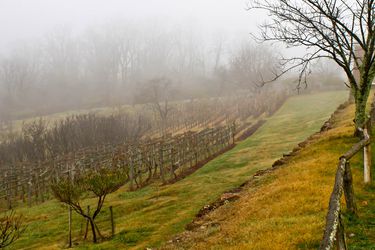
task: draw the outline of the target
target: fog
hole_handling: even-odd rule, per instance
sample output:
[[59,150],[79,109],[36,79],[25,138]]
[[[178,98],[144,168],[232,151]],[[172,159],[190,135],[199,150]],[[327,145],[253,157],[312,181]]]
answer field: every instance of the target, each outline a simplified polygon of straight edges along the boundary
[[[172,101],[228,95],[244,90],[254,94],[259,93],[261,82],[270,80],[281,70],[280,59],[283,54],[303,53],[301,50],[286,51],[282,45],[258,44],[251,40],[250,33],[257,33],[257,24],[266,20],[268,16],[256,11],[246,11],[246,0],[197,1],[147,0],[111,0],[107,1],[91,0],[0,0],[0,31],[2,35],[0,42],[0,121],[2,122],[65,111],[128,104],[142,104],[150,101],[147,97],[154,82],[160,85],[168,83],[174,95],[167,97]],[[320,76],[325,69],[328,81],[335,71],[326,66],[318,67]],[[276,88],[286,88],[279,82]]]
[[180,0],[178,1],[168,0],[66,0],[0,0],[0,29],[2,33],[1,45],[2,49],[20,39],[38,38],[54,28],[61,26],[66,26],[78,31],[90,26],[101,24],[114,21],[133,20],[137,22],[149,20],[168,23],[172,23],[178,25],[187,24],[200,27],[200,29],[210,31],[215,30],[219,30],[228,34],[234,34],[243,36],[256,29],[256,24],[262,15],[253,13],[249,14],[246,10],[246,0],[219,0],[221,1],[207,0],[202,1],[196,0]]

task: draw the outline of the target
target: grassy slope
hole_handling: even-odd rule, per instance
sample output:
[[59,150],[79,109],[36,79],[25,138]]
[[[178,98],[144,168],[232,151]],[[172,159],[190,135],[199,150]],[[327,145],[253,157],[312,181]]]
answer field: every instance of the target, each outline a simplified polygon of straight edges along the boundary
[[[79,248],[107,249],[132,248],[143,249],[148,246],[157,246],[162,242],[168,239],[174,234],[182,231],[185,225],[190,222],[200,208],[214,200],[224,191],[237,186],[246,180],[253,173],[259,169],[266,168],[283,153],[290,151],[294,145],[316,131],[334,110],[338,104],[342,103],[347,96],[347,92],[330,92],[306,96],[299,96],[292,98],[250,138],[241,143],[232,150],[210,162],[192,175],[175,184],[161,187],[154,185],[135,192],[130,193],[123,189],[108,197],[107,205],[111,204],[114,208],[117,234],[114,239],[94,246],[89,243],[79,243]],[[21,239],[14,244],[13,249],[31,249],[38,248],[51,249],[63,247],[66,242],[67,216],[67,209],[60,205],[55,200],[29,209],[21,209],[29,221],[29,226],[27,231]],[[99,217],[99,226],[105,234],[109,234],[108,209],[106,206],[103,212]],[[85,223],[79,218],[74,215],[74,235],[80,237],[80,225]]]
[[[224,206],[209,215],[208,221],[219,222],[220,226],[213,227],[192,235],[189,242],[184,243],[184,248],[207,249],[317,249],[322,236],[329,199],[333,186],[339,156],[351,147],[357,141],[352,137],[353,133],[352,119],[354,107],[350,106],[338,115],[333,129],[315,137],[313,141],[295,157],[284,166],[271,174],[259,178],[255,184],[247,188],[239,200]],[[347,235],[350,249],[375,249],[375,185],[369,186],[364,186],[361,168],[361,155],[357,156],[351,160],[354,182],[354,189],[359,209],[359,219],[350,218],[347,214],[344,216]],[[375,143],[373,142],[373,152],[375,157]]]

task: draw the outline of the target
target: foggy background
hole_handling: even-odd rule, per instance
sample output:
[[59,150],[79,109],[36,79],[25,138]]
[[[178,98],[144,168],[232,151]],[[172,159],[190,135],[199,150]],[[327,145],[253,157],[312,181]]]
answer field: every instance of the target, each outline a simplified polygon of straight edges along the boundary
[[0,0],[0,29],[2,33],[1,46],[3,50],[16,41],[20,39],[30,40],[38,38],[56,27],[65,26],[79,32],[90,26],[100,25],[110,22],[132,20],[136,22],[142,21],[161,22],[178,25],[188,25],[193,27],[197,26],[204,31],[218,31],[223,32],[227,35],[239,35],[245,38],[249,32],[256,31],[256,23],[266,17],[259,13],[257,14],[246,11],[246,0],[182,0],[177,1],[173,0]]
[[[98,107],[145,103],[149,102],[148,94],[154,82],[168,83],[171,94],[170,101],[229,95],[245,89],[254,95],[260,93],[259,82],[272,79],[276,72],[281,71],[279,59],[283,54],[289,55],[303,53],[303,49],[287,51],[280,45],[260,45],[253,42],[248,34],[257,32],[257,25],[268,18],[264,13],[253,11],[246,11],[247,0],[186,0],[182,1],[164,0],[64,0],[0,0],[0,101],[0,124],[9,121],[70,110],[87,109]],[[326,86],[325,81],[331,84],[342,83],[337,68],[326,62],[322,62],[314,67],[319,76],[318,80],[313,78],[312,88]],[[278,88],[289,88],[294,91],[296,86],[292,76],[272,85]]]

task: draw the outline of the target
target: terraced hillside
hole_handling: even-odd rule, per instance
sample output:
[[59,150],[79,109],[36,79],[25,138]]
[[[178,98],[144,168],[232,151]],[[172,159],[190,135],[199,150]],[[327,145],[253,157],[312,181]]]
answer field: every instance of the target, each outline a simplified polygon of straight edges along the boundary
[[[187,231],[175,238],[179,240],[165,246],[166,250],[179,248],[188,249],[317,249],[322,238],[329,198],[332,191],[339,157],[348,150],[358,141],[353,135],[354,128],[352,120],[354,112],[354,105],[350,105],[336,114],[333,120],[332,129],[313,136],[302,150],[298,151],[297,155],[290,157],[286,164],[267,174],[253,179],[238,195],[239,199],[233,203],[229,203],[208,214],[196,222],[196,229]],[[357,154],[351,161],[354,183],[354,191],[358,209],[358,217],[354,217],[347,213],[344,204],[344,226],[349,249],[375,249],[375,185],[363,185],[363,166],[361,154]],[[375,157],[374,149],[375,143],[372,141],[373,157]]]
[[[168,240],[175,234],[183,231],[185,227],[202,207],[218,198],[224,191],[236,187],[242,183],[258,170],[270,167],[272,163],[284,153],[288,152],[297,144],[319,129],[323,123],[330,115],[347,97],[347,92],[329,92],[290,98],[275,115],[268,119],[266,123],[252,136],[239,144],[233,149],[211,161],[193,174],[182,180],[171,185],[161,186],[155,184],[134,192],[128,192],[126,186],[109,196],[102,213],[98,218],[98,224],[104,235],[110,235],[110,227],[108,209],[109,205],[113,206],[116,225],[116,234],[114,238],[95,245],[89,242],[82,242],[83,231],[86,222],[77,216],[73,216],[73,231],[75,247],[79,249],[144,249],[148,247],[156,247]],[[13,245],[12,249],[58,249],[66,246],[67,240],[68,215],[67,208],[54,201],[50,201],[41,205],[18,210],[26,216],[29,225],[23,237]],[[219,234],[214,233],[210,241],[213,246],[217,241],[227,246],[231,244],[219,240]],[[238,225],[245,224],[247,229],[253,220],[248,221],[237,222]],[[269,215],[266,208],[258,210],[265,212],[259,216],[265,217]],[[278,198],[283,193],[279,193],[270,198],[268,202]],[[261,235],[258,231],[254,231],[254,235]],[[95,201],[87,199],[88,204]],[[325,207],[320,207],[322,214]],[[275,226],[280,221],[274,220]],[[280,204],[280,209],[286,204]],[[288,223],[297,223],[290,220]]]

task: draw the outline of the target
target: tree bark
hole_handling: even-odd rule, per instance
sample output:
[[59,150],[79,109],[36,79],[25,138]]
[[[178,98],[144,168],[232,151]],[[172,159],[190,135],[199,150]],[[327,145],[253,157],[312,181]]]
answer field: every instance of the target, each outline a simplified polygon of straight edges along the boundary
[[97,239],[95,226],[94,222],[92,218],[89,218],[90,225],[92,230],[93,238],[93,243],[97,243]]
[[350,88],[348,99],[348,102],[351,104],[355,103],[355,100],[353,88]]
[[363,134],[362,131],[363,131],[366,119],[366,109],[367,97],[366,97],[361,94],[356,94],[355,105],[355,119],[356,135],[363,138]]

